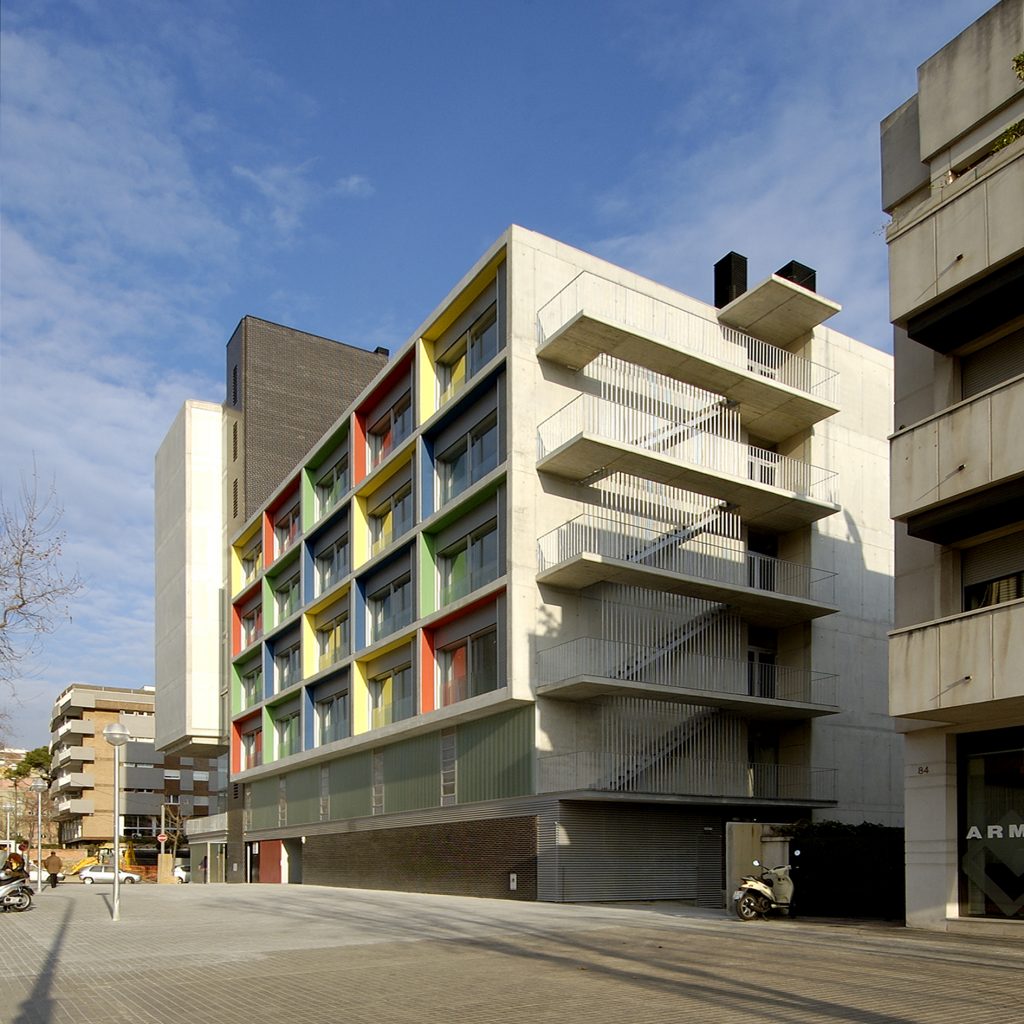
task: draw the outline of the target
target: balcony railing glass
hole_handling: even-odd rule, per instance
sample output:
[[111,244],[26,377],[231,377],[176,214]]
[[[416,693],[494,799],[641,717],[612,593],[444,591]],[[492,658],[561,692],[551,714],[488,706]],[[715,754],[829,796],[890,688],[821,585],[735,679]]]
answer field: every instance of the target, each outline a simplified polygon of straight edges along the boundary
[[838,401],[838,374],[829,368],[668,303],[584,271],[538,311],[539,345],[543,346],[555,333],[581,314],[588,314],[628,331],[646,336],[685,353],[690,353],[767,378],[832,404]]

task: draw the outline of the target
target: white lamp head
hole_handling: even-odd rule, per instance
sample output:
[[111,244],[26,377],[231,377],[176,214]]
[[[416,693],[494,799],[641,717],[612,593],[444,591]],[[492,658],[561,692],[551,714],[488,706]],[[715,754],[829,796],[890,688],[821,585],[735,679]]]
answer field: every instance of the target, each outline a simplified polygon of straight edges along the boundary
[[112,722],[105,726],[103,730],[103,735],[107,742],[116,747],[122,747],[130,740],[130,733],[126,726],[119,722]]

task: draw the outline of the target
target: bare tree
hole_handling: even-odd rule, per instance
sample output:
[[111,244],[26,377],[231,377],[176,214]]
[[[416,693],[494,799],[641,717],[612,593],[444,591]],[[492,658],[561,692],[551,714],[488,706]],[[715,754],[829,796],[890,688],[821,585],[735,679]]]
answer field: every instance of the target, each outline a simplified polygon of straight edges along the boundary
[[53,485],[41,496],[35,473],[30,483],[23,482],[16,504],[9,504],[0,492],[0,680],[12,689],[26,659],[37,652],[45,635],[53,632],[68,616],[68,602],[84,588],[78,573],[67,575],[61,564],[66,533],[60,526],[63,510]]

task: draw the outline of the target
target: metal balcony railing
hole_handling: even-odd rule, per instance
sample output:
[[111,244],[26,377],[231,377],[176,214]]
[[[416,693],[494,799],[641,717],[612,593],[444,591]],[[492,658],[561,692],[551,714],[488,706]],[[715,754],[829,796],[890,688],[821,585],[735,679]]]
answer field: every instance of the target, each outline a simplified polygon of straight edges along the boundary
[[581,637],[542,651],[537,654],[538,677],[540,684],[561,682],[583,676],[634,682],[655,687],[674,687],[732,696],[749,696],[784,701],[836,706],[839,676],[783,666],[750,662],[710,655],[680,651],[673,635],[666,638],[664,649],[592,637]]
[[596,791],[669,796],[702,796],[718,798],[807,801],[827,803],[835,800],[835,770],[808,766],[690,758],[685,756],[665,757],[638,767],[634,756],[604,751],[578,751],[569,753],[540,756],[538,792]]
[[658,299],[584,271],[538,311],[539,346],[543,346],[552,336],[580,314],[586,314],[623,329],[653,339],[673,348],[764,377],[832,404],[838,403],[839,377],[834,370]]
[[835,573],[733,547],[712,543],[704,537],[694,538],[699,531],[685,524],[657,531],[628,516],[607,517],[582,514],[538,539],[538,569],[543,571],[570,559],[589,554],[699,578],[822,603],[834,603]]
[[745,479],[817,500],[833,503],[837,500],[837,474],[762,448],[718,436],[678,421],[589,394],[581,394],[538,426],[538,459],[542,459],[569,441],[584,434],[590,434],[611,442],[635,447],[722,474]]

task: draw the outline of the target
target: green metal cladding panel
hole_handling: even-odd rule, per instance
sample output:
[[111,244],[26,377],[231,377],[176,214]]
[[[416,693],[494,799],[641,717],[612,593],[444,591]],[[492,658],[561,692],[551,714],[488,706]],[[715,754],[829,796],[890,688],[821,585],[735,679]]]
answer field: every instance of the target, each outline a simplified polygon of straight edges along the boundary
[[339,759],[329,764],[330,820],[338,820],[353,817],[369,816],[372,812],[371,767],[371,753],[367,751]]
[[383,750],[385,789],[384,806],[386,814],[439,806],[441,792],[440,733],[436,732],[397,743]]
[[435,547],[435,537],[421,533],[417,546],[420,589],[420,615],[427,615],[436,610],[436,591],[437,573]]
[[532,768],[534,745],[534,708],[530,706],[460,725],[457,734],[458,767],[457,780],[457,801],[461,803],[508,798],[533,794]]
[[250,797],[251,829],[277,828],[279,824],[278,810],[279,804],[279,778],[275,776],[271,778],[259,780],[249,784]]
[[319,821],[319,783],[320,773],[319,766],[288,773],[285,777],[287,804],[287,825],[301,824]]

